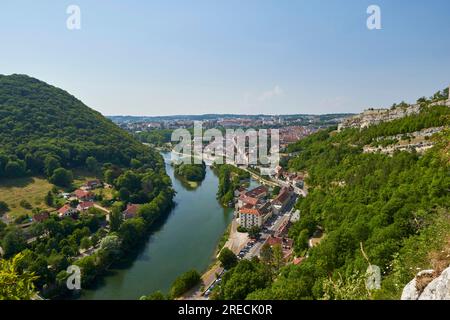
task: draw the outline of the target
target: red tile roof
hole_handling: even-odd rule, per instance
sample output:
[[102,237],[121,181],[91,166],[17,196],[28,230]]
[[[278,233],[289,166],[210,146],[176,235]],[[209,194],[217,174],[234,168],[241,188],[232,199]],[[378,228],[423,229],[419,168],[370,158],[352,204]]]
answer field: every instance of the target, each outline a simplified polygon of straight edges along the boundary
[[246,196],[254,198],[257,198],[263,195],[268,193],[268,188],[264,186],[260,186],[251,190],[244,194],[246,195]]
[[34,215],[33,218],[33,220],[37,222],[41,222],[47,220],[49,217],[49,213],[44,211],[44,212],[39,213]]
[[87,191],[81,190],[82,189],[77,189],[74,193],[75,196],[80,199],[85,198],[92,196],[93,196],[93,194]]
[[79,209],[82,210],[86,210],[92,207],[94,207],[94,205],[95,203],[91,201],[87,201],[85,202],[81,202],[78,206]]
[[290,195],[289,190],[285,188],[283,188],[283,189],[280,193],[274,200],[273,202],[276,203],[284,204],[288,199]]
[[71,206],[68,204],[66,204],[57,211],[59,212],[57,213],[64,214],[71,209]]
[[125,209],[123,213],[127,215],[136,215],[140,206],[136,204],[128,204],[126,209]]
[[267,244],[271,246],[278,245],[276,244],[281,244],[282,242],[282,238],[276,238],[272,236],[270,236],[266,241]]
[[247,204],[249,204],[253,206],[254,206],[258,203],[259,199],[252,197],[247,196],[244,194],[240,196],[239,199],[243,202]]
[[245,214],[261,215],[261,211],[256,208],[249,206],[243,206],[239,211],[240,213]]

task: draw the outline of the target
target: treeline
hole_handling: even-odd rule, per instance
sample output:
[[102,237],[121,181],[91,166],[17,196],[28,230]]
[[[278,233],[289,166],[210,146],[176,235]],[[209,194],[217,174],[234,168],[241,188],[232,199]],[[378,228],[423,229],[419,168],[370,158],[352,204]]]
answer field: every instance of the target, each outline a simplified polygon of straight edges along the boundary
[[250,179],[250,174],[243,170],[232,165],[226,164],[215,164],[214,169],[219,178],[219,183],[217,195],[217,198],[221,204],[226,206],[230,204],[233,200],[234,196],[234,191],[241,185],[244,180]]
[[200,182],[204,180],[206,173],[206,165],[202,160],[202,164],[186,164],[182,163],[174,165],[174,171],[176,175],[183,178],[188,181]]
[[171,129],[150,129],[152,130],[136,133],[135,135],[141,142],[148,143],[152,144],[158,147],[160,147],[166,144],[171,142],[171,139],[173,130]]
[[[82,287],[89,287],[98,276],[103,274],[110,265],[140,247],[141,243],[146,239],[154,222],[171,209],[173,193],[172,189],[168,188],[163,190],[150,202],[141,206],[136,217],[123,221],[122,212],[125,207],[125,203],[117,203],[114,207],[110,216],[110,233],[105,230],[106,221],[104,213],[94,208],[89,209],[88,215],[82,215],[76,220],[69,218],[60,219],[54,216],[43,222],[33,224],[26,232],[14,225],[7,226],[0,221],[0,242],[6,259],[14,257],[18,253],[22,254],[19,271],[33,274],[38,278],[34,281],[35,287],[48,297],[60,296],[68,293],[66,283],[68,275],[66,271],[67,267],[73,264],[80,267],[82,275]],[[88,256],[81,258],[80,253],[87,249],[92,251]],[[27,239],[34,239],[30,243]]]
[[[392,156],[380,154],[362,154],[362,145],[379,135],[383,136],[419,130],[431,126],[449,125],[448,110],[438,106],[424,109],[420,114],[358,131],[348,129],[335,135],[331,130],[318,132],[296,144],[295,149],[301,153],[289,163],[290,170],[308,170],[309,195],[296,204],[301,213],[301,220],[293,225],[289,235],[294,239],[295,255],[306,258],[301,264],[284,266],[272,279],[265,276],[263,261],[241,262],[226,275],[217,294],[219,298],[236,299],[398,299],[405,284],[414,278],[418,268],[441,270],[450,264],[448,248],[450,225],[449,213],[450,193],[449,157],[450,133],[448,129],[432,138],[436,145],[422,156],[412,152],[398,152]],[[365,289],[365,274],[369,264],[380,266],[382,275],[381,289],[370,292]],[[308,240],[319,229],[325,234],[318,247],[308,248]],[[250,271],[245,277],[240,274]]]
[[[71,189],[73,177],[71,169],[82,167],[97,175],[103,175],[105,181],[114,187],[113,198],[107,205],[113,205],[107,232],[105,214],[94,208],[89,209],[88,214],[79,215],[78,220],[67,218],[61,219],[53,215],[43,222],[35,222],[27,229],[22,229],[13,224],[7,225],[0,221],[0,244],[7,259],[20,255],[17,264],[19,274],[33,274],[38,278],[32,281],[45,296],[54,297],[66,293],[67,266],[73,264],[80,266],[82,274],[82,286],[87,287],[113,263],[137,248],[146,239],[154,222],[171,209],[174,192],[171,186],[171,181],[165,172],[163,158],[152,149],[148,148],[96,112],[88,108],[68,93],[25,75],[0,76],[0,178],[13,178],[25,175],[45,175],[54,184]],[[137,216],[123,221],[123,212],[128,204],[140,204]],[[53,193],[59,192],[57,187],[55,192],[47,194],[45,201],[48,206],[54,206]],[[7,211],[5,204],[0,202],[0,213]],[[88,249],[86,258],[79,255]]]
[[162,293],[161,291],[157,291],[149,295],[140,297],[140,300],[166,300],[175,299],[181,296],[187,292],[201,282],[201,275],[195,270],[191,270],[184,273],[175,279],[171,286],[171,287],[167,296]]

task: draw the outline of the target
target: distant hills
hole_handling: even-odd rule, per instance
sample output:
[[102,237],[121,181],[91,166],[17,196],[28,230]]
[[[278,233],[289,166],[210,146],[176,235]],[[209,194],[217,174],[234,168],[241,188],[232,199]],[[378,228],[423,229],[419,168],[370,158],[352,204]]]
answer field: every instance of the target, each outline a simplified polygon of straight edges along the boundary
[[254,114],[250,115],[246,114],[214,114],[192,115],[183,115],[161,116],[132,116],[118,115],[108,116],[106,117],[117,123],[125,122],[152,121],[159,122],[162,121],[188,120],[190,121],[202,121],[220,119],[224,119],[245,118],[250,119],[273,118],[281,117],[288,120],[295,119],[301,119],[310,120],[314,119],[329,120],[337,118],[346,118],[355,114],[349,113],[338,113],[336,114],[325,114],[321,115],[305,114],[268,115],[264,114]]

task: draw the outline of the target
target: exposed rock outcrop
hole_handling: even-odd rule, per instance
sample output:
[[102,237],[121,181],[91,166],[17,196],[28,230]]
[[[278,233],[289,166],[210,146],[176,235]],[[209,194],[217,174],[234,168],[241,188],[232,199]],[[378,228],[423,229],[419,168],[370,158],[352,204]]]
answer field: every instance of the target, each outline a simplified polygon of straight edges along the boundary
[[450,268],[448,268],[439,275],[436,275],[436,272],[433,270],[426,270],[422,271],[409,283],[405,287],[402,294],[401,299],[404,300],[450,300]]

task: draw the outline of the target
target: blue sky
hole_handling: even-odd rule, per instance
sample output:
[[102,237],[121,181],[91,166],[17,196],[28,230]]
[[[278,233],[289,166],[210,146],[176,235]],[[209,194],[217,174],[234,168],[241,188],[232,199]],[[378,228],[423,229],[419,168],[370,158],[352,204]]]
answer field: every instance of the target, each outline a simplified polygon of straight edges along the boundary
[[[357,112],[368,107],[388,106],[402,100],[413,101],[420,96],[432,94],[450,84],[450,1],[446,0],[296,0],[211,0],[207,1],[79,0],[64,1],[60,0],[2,0],[0,6],[0,74],[22,73],[33,76],[69,91],[91,107],[105,114],[151,115],[219,113],[275,114]],[[66,27],[66,9],[73,3],[81,8],[81,30],[70,31]],[[381,7],[382,30],[367,30],[367,6],[375,4]]]

